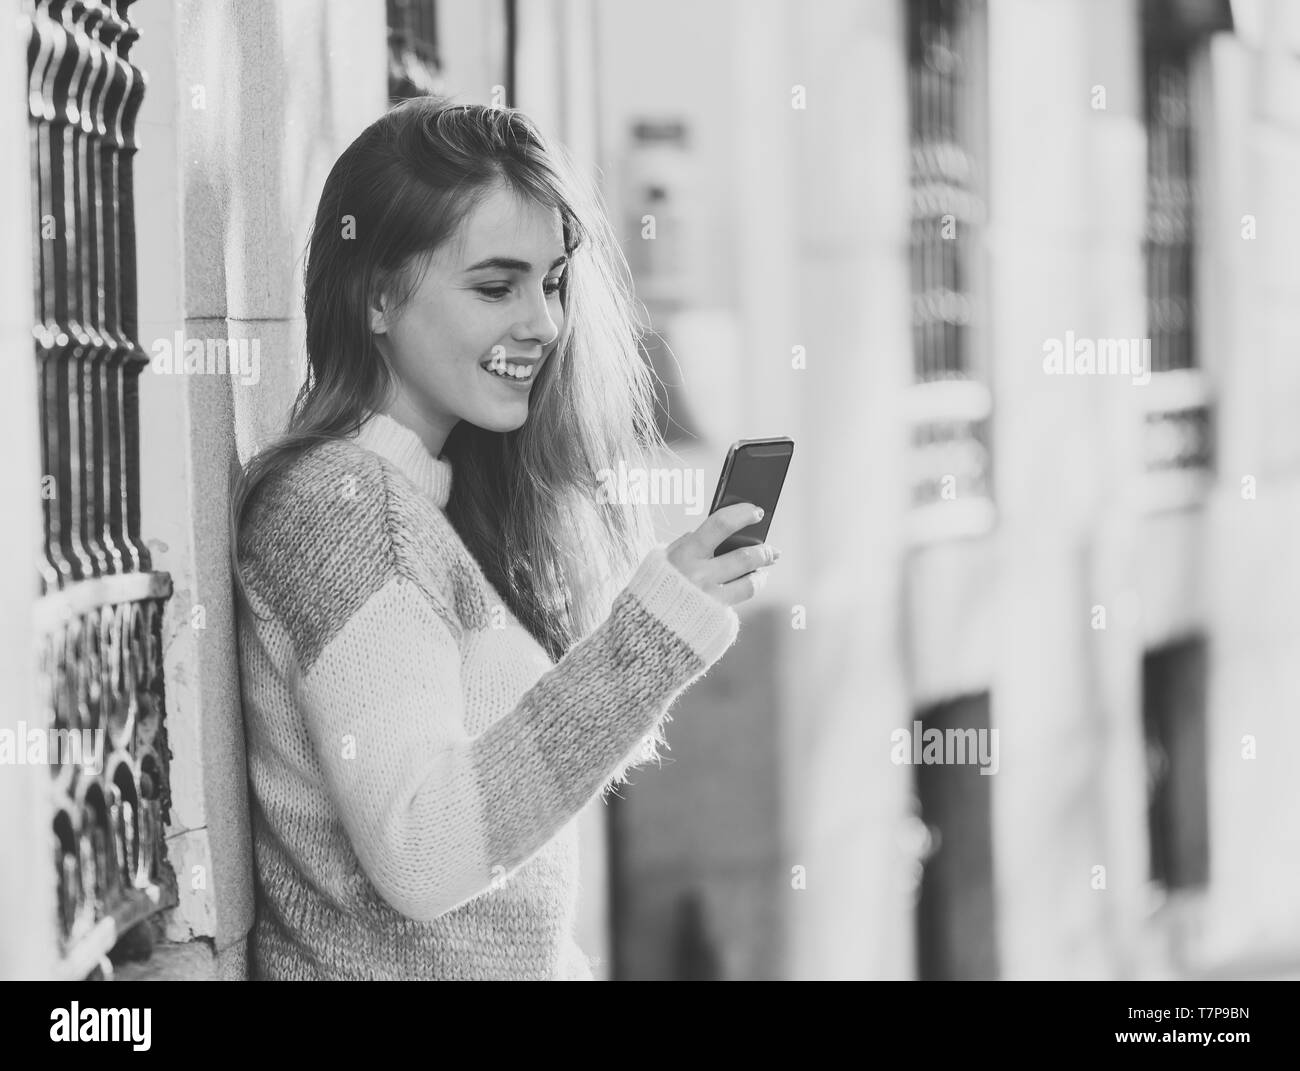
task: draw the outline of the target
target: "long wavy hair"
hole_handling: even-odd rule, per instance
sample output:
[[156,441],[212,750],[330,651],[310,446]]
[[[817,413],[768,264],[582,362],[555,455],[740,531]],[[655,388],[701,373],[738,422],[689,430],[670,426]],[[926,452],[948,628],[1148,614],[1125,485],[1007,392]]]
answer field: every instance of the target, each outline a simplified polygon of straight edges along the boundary
[[317,444],[354,434],[372,413],[384,411],[394,397],[395,379],[369,328],[368,309],[375,295],[385,294],[397,308],[408,301],[430,254],[455,235],[468,214],[490,190],[503,184],[560,214],[569,263],[559,292],[564,312],[562,331],[530,394],[528,418],[519,429],[502,434],[460,421],[441,451],[454,468],[447,517],[511,611],[556,662],[608,614],[608,599],[654,541],[652,520],[644,503],[607,503],[599,492],[601,470],[646,467],[666,446],[655,420],[655,376],[640,347],[647,328],[634,298],[629,269],[599,194],[562,145],[549,142],[530,119],[517,109],[458,103],[447,97],[423,96],[399,103],[362,132],[336,161],[324,185],[309,242],[305,272],[307,376],[293,405],[286,433],[255,455],[238,475],[231,495],[231,563],[239,596],[249,598],[238,559],[241,524],[258,487]]

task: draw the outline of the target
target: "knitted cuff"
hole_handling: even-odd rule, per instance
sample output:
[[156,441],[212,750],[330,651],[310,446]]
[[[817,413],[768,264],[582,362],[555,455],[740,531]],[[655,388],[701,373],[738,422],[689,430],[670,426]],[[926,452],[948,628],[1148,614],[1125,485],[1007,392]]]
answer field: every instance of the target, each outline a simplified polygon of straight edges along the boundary
[[667,544],[658,544],[649,551],[625,588],[648,611],[689,645],[706,665],[711,665],[732,645],[738,634],[739,618],[734,608],[723,604],[702,590],[673,565],[667,557]]

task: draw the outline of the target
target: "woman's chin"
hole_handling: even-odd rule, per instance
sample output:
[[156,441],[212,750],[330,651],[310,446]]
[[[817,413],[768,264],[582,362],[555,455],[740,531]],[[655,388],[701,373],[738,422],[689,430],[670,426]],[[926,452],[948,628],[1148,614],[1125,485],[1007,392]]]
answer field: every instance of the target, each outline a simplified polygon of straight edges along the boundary
[[527,397],[523,396],[517,404],[509,406],[500,404],[485,408],[480,415],[480,419],[470,421],[485,430],[502,433],[516,430],[526,422],[528,415]]

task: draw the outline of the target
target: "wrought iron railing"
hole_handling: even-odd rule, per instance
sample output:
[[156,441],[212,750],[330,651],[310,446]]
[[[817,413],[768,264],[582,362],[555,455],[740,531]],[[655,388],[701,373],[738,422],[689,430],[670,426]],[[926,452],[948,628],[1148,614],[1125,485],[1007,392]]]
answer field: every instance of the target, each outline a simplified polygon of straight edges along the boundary
[[135,123],[145,88],[143,74],[128,56],[139,34],[126,15],[132,0],[43,0],[24,6],[35,241],[35,355],[38,368],[44,544],[38,563],[42,592],[35,615],[45,753],[52,770],[51,849],[58,878],[59,975],[76,978],[110,971],[107,956],[124,932],[175,901],[175,880],[166,863],[163,833],[170,803],[160,627],[172,580],[154,570],[140,531],[138,377],[148,360],[137,341],[132,158],[136,150]]

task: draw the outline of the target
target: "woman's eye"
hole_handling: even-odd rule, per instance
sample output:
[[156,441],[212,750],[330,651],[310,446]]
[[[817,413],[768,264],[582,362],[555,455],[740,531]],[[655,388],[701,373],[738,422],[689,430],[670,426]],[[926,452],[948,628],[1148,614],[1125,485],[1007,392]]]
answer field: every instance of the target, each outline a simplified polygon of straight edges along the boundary
[[[491,299],[498,300],[510,294],[509,287],[476,287],[476,291]],[[544,292],[549,296],[557,295],[561,290],[563,283],[563,279],[552,282],[547,282],[544,286]]]

